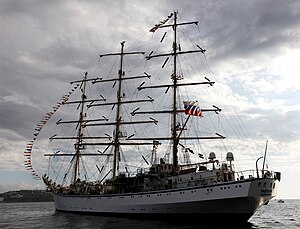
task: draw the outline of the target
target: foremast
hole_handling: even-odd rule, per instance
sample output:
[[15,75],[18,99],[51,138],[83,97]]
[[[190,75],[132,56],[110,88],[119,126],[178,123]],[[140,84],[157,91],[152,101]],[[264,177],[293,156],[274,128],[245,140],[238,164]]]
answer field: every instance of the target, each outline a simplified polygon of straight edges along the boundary
[[79,173],[79,168],[80,156],[81,152],[84,148],[83,144],[82,146],[83,138],[83,129],[84,113],[86,96],[86,84],[87,76],[88,72],[85,72],[83,81],[82,82],[82,90],[81,101],[79,105],[80,107],[79,119],[78,124],[77,138],[75,146],[75,154],[73,159],[75,159],[74,174],[73,182],[75,183],[78,177]]

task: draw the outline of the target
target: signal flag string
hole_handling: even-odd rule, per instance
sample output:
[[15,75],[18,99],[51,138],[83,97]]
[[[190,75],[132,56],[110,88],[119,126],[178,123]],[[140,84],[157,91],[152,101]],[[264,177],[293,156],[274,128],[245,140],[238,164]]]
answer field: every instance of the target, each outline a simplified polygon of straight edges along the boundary
[[33,179],[40,180],[41,180],[40,176],[37,174],[33,168],[31,158],[33,145],[38,136],[40,132],[47,122],[60,107],[66,103],[71,95],[79,86],[79,84],[76,84],[68,93],[68,94],[63,95],[61,99],[57,102],[55,106],[51,107],[54,109],[51,111],[46,113],[46,114],[36,126],[34,130],[37,131],[33,134],[33,138],[27,144],[24,151],[24,155],[26,158],[24,162],[25,169],[31,172]]

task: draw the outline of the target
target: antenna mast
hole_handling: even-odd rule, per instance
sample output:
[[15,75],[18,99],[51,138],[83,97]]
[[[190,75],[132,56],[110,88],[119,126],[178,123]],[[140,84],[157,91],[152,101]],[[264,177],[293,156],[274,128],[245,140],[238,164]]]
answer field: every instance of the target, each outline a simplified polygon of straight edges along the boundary
[[267,152],[268,140],[266,140],[265,152],[264,155],[263,164],[262,173],[262,177],[264,177],[264,171],[266,156]]

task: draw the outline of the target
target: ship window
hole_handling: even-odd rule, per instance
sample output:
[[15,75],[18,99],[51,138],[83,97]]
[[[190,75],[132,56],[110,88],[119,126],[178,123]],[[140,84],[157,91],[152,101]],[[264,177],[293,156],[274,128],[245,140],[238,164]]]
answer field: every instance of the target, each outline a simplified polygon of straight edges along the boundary
[[266,181],[263,185],[263,187],[266,187]]
[[273,190],[275,187],[275,183],[273,183]]
[[222,190],[223,190],[223,187],[219,188]]
[[272,183],[270,183],[270,188],[272,188]]
[[258,187],[261,187],[261,182],[259,182],[258,185]]

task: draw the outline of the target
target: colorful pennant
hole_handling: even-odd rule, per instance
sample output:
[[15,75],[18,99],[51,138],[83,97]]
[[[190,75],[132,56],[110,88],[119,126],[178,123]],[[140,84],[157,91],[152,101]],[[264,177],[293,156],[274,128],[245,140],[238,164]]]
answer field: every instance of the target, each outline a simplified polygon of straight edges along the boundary
[[40,177],[34,170],[31,163],[31,159],[33,144],[40,132],[47,122],[59,108],[67,102],[70,96],[79,86],[79,84],[76,84],[68,93],[68,94],[63,95],[61,99],[57,102],[55,106],[51,107],[54,109],[51,111],[46,113],[46,114],[36,126],[34,130],[37,131],[32,135],[34,136],[33,139],[28,142],[23,153],[26,158],[25,162],[24,160],[24,165],[26,170],[31,171],[34,180],[35,179],[39,180],[41,179]]

